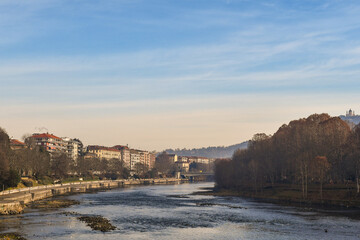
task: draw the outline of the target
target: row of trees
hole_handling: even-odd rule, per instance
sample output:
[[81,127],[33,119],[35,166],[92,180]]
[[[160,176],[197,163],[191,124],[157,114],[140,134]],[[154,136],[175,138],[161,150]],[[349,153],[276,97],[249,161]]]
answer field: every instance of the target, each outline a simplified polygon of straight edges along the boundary
[[13,151],[11,151],[10,146],[10,141],[9,137],[4,130],[0,128],[0,185],[2,189],[9,187],[16,186],[20,180],[20,176],[15,169],[12,168],[12,164],[16,158],[16,157]]
[[[127,178],[131,175],[129,169],[124,166],[124,162],[118,159],[113,159],[107,160],[95,158],[85,158],[82,156],[75,161],[67,156],[66,153],[55,153],[51,155],[41,147],[36,145],[29,138],[24,140],[28,147],[21,149],[12,150],[10,146],[10,140],[8,134],[0,127],[0,191],[5,188],[17,186],[21,179],[21,176],[27,176],[40,181],[46,180],[47,181],[59,180],[71,177],[95,177],[116,179],[117,178]],[[135,175],[139,177],[153,177],[156,175],[154,170],[150,171],[147,167],[140,163],[135,166]]]
[[305,119],[293,121],[286,125],[281,126],[277,132],[272,136],[261,133],[254,136],[246,150],[239,150],[235,152],[231,161],[217,161],[215,175],[217,186],[221,188],[236,188],[238,189],[252,187],[256,192],[266,186],[282,183],[301,185],[302,194],[305,199],[308,195],[308,187],[310,183],[319,185],[320,193],[322,197],[322,186],[324,182],[330,183],[346,183],[349,181],[357,182],[357,191],[359,194],[360,152],[360,127],[355,127],[352,131],[347,123],[337,117],[331,117],[327,114],[314,114]]

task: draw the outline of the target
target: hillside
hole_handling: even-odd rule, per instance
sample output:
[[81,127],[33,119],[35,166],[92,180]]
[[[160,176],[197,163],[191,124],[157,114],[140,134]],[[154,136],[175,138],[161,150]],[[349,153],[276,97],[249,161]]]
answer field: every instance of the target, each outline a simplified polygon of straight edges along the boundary
[[166,149],[165,151],[170,154],[176,154],[182,156],[198,156],[212,158],[231,158],[235,150],[239,149],[243,149],[247,148],[248,144],[247,140],[246,142],[225,147],[223,146],[214,147],[187,149]]
[[360,117],[359,115],[351,116],[340,115],[339,117],[343,120],[351,124],[348,124],[353,128],[354,126],[359,124],[360,122]]

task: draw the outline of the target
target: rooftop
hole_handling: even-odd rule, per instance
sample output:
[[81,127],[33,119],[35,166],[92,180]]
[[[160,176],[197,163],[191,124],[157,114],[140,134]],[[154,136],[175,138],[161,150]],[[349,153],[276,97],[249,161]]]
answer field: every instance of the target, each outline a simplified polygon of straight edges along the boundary
[[32,137],[35,138],[51,138],[59,140],[63,140],[61,138],[56,136],[52,134],[47,133],[43,133],[41,134],[33,134]]
[[103,150],[110,151],[121,152],[121,151],[117,149],[112,147],[108,147],[95,145],[89,145],[88,148],[90,150]]
[[11,145],[25,145],[25,143],[20,141],[16,139],[11,139],[10,142]]

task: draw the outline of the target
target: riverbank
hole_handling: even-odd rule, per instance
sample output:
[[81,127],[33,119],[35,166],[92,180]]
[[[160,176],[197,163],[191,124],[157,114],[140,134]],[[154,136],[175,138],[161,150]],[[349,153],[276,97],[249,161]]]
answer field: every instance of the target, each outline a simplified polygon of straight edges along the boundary
[[20,235],[21,234],[16,233],[0,233],[0,240],[28,240]]
[[22,213],[25,207],[29,204],[36,201],[52,197],[57,196],[68,194],[83,193],[100,190],[104,190],[122,187],[129,185],[156,184],[163,184],[181,182],[188,181],[183,179],[168,178],[164,179],[148,179],[126,180],[108,180],[100,181],[82,182],[62,184],[50,185],[42,186],[20,189],[13,190],[11,191],[1,192],[0,197],[0,215],[11,215],[18,214]]
[[360,209],[360,196],[353,191],[351,187],[343,185],[338,185],[324,186],[322,199],[320,196],[317,186],[310,186],[307,198],[303,198],[301,189],[299,187],[290,185],[277,185],[273,187],[268,186],[257,191],[255,191],[251,188],[233,189],[227,189],[211,188],[206,191],[193,193],[200,195],[227,196],[231,196],[249,198],[258,201],[266,202],[298,207],[342,209]]

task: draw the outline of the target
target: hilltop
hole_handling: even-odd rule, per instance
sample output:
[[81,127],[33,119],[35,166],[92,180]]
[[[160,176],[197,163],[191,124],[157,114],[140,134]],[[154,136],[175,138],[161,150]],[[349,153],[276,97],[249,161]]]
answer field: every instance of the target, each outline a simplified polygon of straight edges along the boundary
[[344,121],[348,122],[349,124],[350,122],[350,126],[353,127],[353,125],[351,124],[358,125],[360,122],[360,115],[350,116],[340,115],[339,117]]
[[232,157],[234,152],[238,149],[246,149],[248,145],[248,141],[229,146],[222,146],[202,148],[185,149],[166,149],[165,151],[170,154],[176,154],[182,156],[197,156],[211,158],[230,158]]
[[353,128],[360,123],[360,115],[356,115],[355,113],[356,112],[351,109],[348,112],[347,110],[345,115],[341,115],[338,117],[342,119],[342,120],[347,122],[351,128]]

